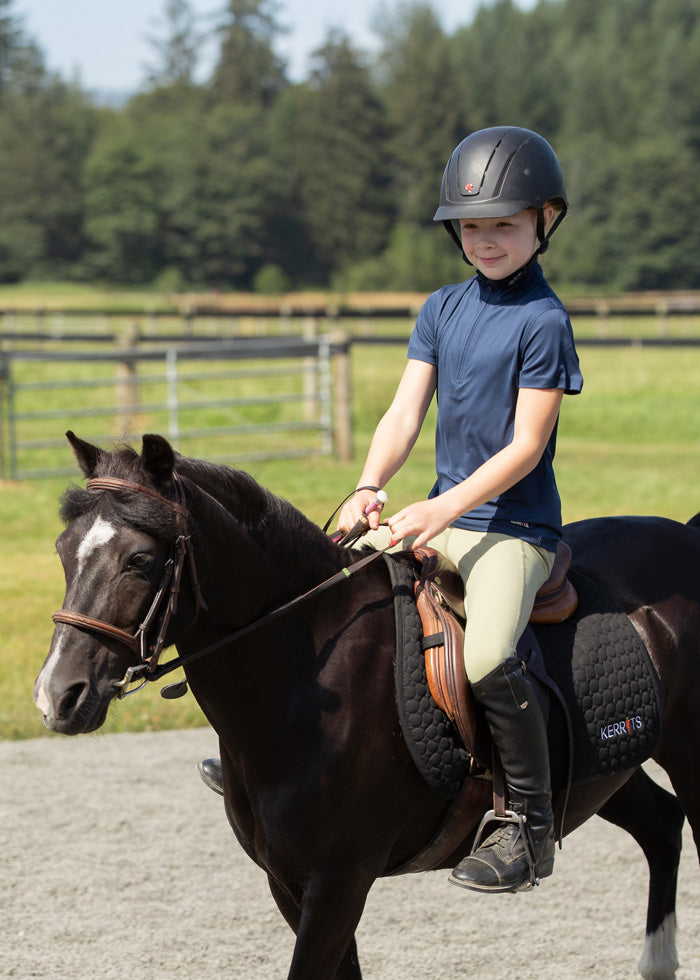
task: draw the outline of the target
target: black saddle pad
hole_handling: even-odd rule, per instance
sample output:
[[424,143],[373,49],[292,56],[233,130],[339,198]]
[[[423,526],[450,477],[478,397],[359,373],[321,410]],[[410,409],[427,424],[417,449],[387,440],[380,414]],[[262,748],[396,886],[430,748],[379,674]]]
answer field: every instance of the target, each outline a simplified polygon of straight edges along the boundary
[[[570,577],[579,595],[579,605],[573,617],[561,624],[533,627],[549,675],[557,685],[569,709],[573,730],[573,784],[600,778],[618,771],[635,768],[651,756],[659,738],[662,695],[660,683],[645,646],[628,618],[606,592],[588,577],[572,569]],[[553,787],[564,785],[568,763],[568,736],[563,713],[554,700],[550,707],[548,727]]]
[[470,759],[456,729],[431,695],[428,685],[425,666],[425,655],[421,645],[422,627],[414,596],[414,584],[416,580],[415,564],[399,557],[384,555],[393,587],[396,628],[397,633],[395,675],[398,712],[406,744],[419,771],[429,786],[446,799],[455,797],[467,774]]
[[[567,704],[573,729],[573,762],[572,783],[577,784],[635,767],[651,756],[660,735],[661,689],[647,651],[628,618],[599,586],[583,575],[572,570],[571,579],[579,593],[579,607],[572,618],[563,623],[533,628],[548,672]],[[431,788],[448,800],[455,797],[468,771],[470,759],[456,729],[432,698],[427,682],[424,653],[421,646],[422,626],[414,599],[415,565],[411,562],[386,555],[393,588],[397,637],[396,669],[395,673],[398,711],[406,743],[420,773]],[[568,779],[569,735],[564,713],[554,697],[547,714],[553,790],[563,787]],[[533,632],[528,629],[518,650],[526,660],[533,641]]]

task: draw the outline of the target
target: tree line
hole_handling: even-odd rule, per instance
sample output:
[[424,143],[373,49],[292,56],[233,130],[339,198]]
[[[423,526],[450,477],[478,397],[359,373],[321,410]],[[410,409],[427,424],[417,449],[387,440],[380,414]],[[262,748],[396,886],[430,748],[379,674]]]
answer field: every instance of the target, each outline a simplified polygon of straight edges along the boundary
[[311,58],[305,80],[292,83],[275,48],[283,29],[275,0],[230,0],[213,29],[217,54],[206,80],[198,77],[203,49],[211,40],[186,0],[164,0],[160,31],[151,39],[153,60],[141,89],[118,108],[103,106],[77,83],[47,69],[42,51],[26,33],[11,0],[0,1],[0,282],[46,278],[183,289],[214,288],[273,292],[318,287],[346,290],[428,290],[468,274],[444,231],[432,222],[444,166],[453,147],[471,130],[508,123],[537,130],[553,144],[564,169],[571,209],[544,260],[554,284],[588,291],[700,288],[700,8],[696,0],[543,0],[526,12],[509,0],[496,0],[479,8],[472,22],[450,34],[444,31],[434,8],[426,2],[399,3],[377,15],[378,50],[370,56],[339,30],[331,30]]

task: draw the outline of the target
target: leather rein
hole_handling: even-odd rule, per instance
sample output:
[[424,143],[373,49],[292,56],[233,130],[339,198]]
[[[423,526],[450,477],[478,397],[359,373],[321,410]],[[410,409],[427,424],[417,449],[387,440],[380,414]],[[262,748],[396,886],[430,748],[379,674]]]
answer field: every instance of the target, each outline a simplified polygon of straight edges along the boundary
[[[114,683],[119,699],[135,692],[147,683],[203,657],[225,645],[241,638],[336,584],[347,579],[383,554],[387,549],[376,551],[341,570],[308,591],[204,648],[187,654],[182,654],[163,664],[159,664],[169,624],[176,611],[183,569],[187,564],[195,605],[195,622],[200,612],[207,609],[199,584],[190,535],[185,534],[189,517],[184,490],[179,476],[174,472],[173,477],[177,500],[169,499],[148,486],[117,478],[92,478],[85,484],[88,489],[145,493],[167,505],[176,512],[181,532],[173,544],[170,555],[165,564],[160,584],[145,618],[133,634],[115,626],[74,611],[62,609],[52,613],[53,621],[103,635],[122,643],[139,656],[140,663],[128,668],[122,680]],[[149,642],[149,634],[155,622],[156,630],[153,640]],[[128,685],[140,680],[139,686],[127,692]]]

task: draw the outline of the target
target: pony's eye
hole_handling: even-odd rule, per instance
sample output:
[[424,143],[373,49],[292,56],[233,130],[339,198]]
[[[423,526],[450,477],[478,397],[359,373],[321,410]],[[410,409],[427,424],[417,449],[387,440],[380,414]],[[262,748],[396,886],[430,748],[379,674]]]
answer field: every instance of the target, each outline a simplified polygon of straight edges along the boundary
[[149,554],[138,553],[131,556],[129,560],[128,567],[139,571],[148,569],[151,565],[153,559]]

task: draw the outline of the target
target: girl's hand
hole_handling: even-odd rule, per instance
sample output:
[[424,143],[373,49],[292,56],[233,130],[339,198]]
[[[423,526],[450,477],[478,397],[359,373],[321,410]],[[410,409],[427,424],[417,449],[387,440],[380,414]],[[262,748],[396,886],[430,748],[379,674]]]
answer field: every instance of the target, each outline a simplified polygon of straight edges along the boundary
[[[338,519],[337,529],[347,534],[363,516],[367,507],[375,500],[376,491],[368,490],[362,490],[355,493],[353,497],[343,506]],[[375,530],[379,527],[381,516],[381,507],[368,515],[369,528]]]
[[415,540],[411,546],[413,550],[425,544],[448,526],[456,516],[447,511],[440,496],[432,499],[416,502],[407,506],[388,519],[393,541],[399,541],[407,537],[415,536]]

